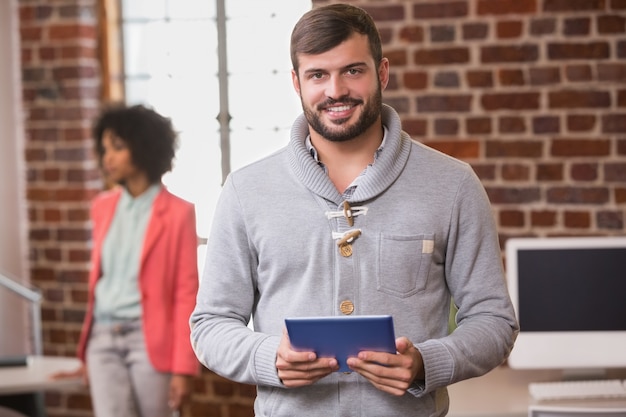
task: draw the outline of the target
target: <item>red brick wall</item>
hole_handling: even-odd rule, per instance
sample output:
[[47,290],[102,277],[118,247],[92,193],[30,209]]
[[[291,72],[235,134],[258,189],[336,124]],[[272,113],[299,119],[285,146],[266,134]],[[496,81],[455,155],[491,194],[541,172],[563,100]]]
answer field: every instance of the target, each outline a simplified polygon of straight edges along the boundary
[[[621,235],[625,234],[626,182],[626,0],[388,0],[352,1],[370,11],[379,25],[386,55],[391,61],[391,82],[383,98],[400,112],[406,130],[418,140],[471,163],[483,181],[492,202],[502,238],[520,235]],[[102,186],[91,151],[90,124],[99,104],[100,82],[97,55],[97,0],[19,0],[28,179],[29,240],[32,283],[44,291],[44,350],[48,355],[73,355],[85,306],[90,234],[87,219],[88,202]],[[197,381],[189,416],[250,417],[254,387],[230,383],[206,370]],[[85,390],[68,394],[51,392],[47,396],[49,417],[90,416],[89,396]]]

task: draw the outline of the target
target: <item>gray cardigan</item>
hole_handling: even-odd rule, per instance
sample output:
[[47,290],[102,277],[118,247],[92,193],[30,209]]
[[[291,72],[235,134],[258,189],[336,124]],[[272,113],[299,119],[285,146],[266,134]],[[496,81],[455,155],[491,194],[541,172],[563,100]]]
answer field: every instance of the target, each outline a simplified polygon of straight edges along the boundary
[[[289,144],[281,150],[231,174],[223,187],[209,237],[206,261],[195,310],[191,317],[192,341],[197,357],[206,367],[229,379],[259,386],[255,409],[256,416],[444,416],[448,408],[447,384],[484,374],[504,361],[512,347],[519,328],[506,290],[496,229],[486,192],[469,165],[411,140],[401,129],[400,119],[392,108],[383,106],[383,124],[388,128],[384,149],[362,179],[349,202],[355,208],[354,225],[350,226],[342,214],[343,198],[306,149],[307,123],[302,115],[294,123]],[[286,316],[341,315],[340,303],[347,300],[354,305],[353,315],[392,314],[396,336],[407,336],[422,353],[426,374],[424,384],[415,384],[405,396],[396,397],[383,393],[357,374],[335,373],[306,388],[286,389],[279,380],[275,366],[276,354]],[[352,243],[352,256],[342,256],[336,242],[343,233],[357,228],[361,233]],[[451,296],[459,307],[456,330],[448,336],[448,315]],[[252,316],[255,331],[246,327]]]

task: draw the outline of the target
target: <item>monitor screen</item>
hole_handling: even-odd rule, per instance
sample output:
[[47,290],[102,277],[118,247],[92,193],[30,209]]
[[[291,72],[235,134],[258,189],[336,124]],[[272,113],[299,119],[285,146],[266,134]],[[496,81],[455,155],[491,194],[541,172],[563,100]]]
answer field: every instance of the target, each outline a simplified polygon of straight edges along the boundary
[[511,368],[532,369],[592,369],[601,370],[626,367],[626,237],[569,237],[565,238],[512,238],[507,240],[505,252],[507,283],[520,325],[520,333],[508,361]]

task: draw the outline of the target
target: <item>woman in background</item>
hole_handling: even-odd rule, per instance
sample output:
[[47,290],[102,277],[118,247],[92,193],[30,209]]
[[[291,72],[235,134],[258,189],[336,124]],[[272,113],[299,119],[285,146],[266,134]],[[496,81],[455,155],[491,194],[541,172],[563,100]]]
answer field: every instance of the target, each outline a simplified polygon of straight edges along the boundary
[[170,120],[143,106],[138,105],[130,107],[118,106],[105,110],[96,121],[93,131],[97,153],[108,183],[115,186],[97,196],[92,203],[93,241],[89,282],[88,306],[77,352],[84,365],[78,372],[88,379],[95,416],[100,417],[166,417],[179,410],[191,391],[191,377],[199,371],[199,365],[190,344],[189,318],[194,306],[198,286],[196,225],[194,206],[168,192],[161,182],[162,176],[172,168],[177,136]]

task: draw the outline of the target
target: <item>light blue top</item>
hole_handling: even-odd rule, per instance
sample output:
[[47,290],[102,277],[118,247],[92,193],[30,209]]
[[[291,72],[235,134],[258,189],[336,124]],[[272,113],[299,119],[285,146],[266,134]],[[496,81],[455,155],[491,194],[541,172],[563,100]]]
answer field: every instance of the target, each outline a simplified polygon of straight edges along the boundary
[[103,243],[102,251],[101,276],[95,288],[95,308],[94,313],[96,322],[111,322],[135,319],[141,317],[141,298],[138,282],[142,249],[144,238],[151,212],[153,202],[162,187],[159,183],[151,186],[141,195],[133,197],[125,187],[116,208],[114,217]]

